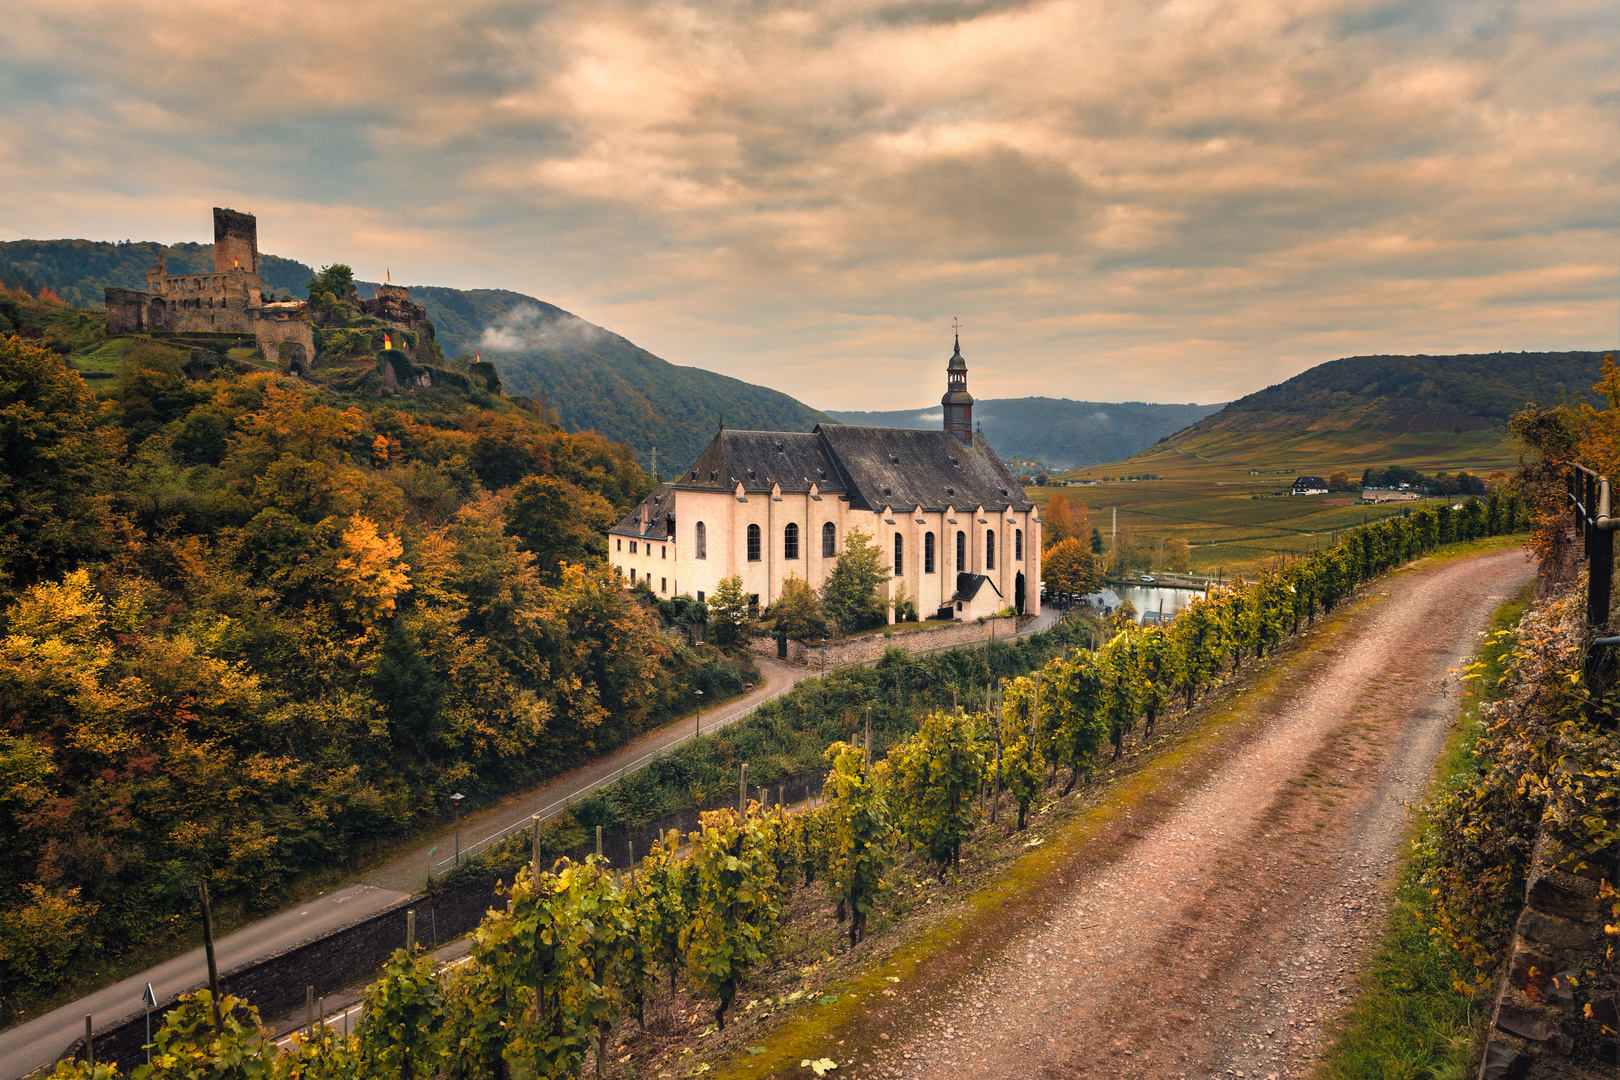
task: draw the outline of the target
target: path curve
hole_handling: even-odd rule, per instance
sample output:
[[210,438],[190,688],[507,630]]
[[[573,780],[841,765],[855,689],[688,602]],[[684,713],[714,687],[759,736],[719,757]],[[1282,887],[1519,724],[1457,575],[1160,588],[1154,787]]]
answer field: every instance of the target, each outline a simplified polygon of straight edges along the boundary
[[1454,671],[1476,651],[1495,606],[1517,594],[1534,572],[1521,549],[1393,575],[1372,587],[1383,598],[1354,610],[1342,634],[1310,658],[1308,674],[1252,706],[1259,720],[1250,736],[1226,751],[1176,798],[1121,825],[1118,846],[1106,856],[1083,852],[1058,872],[1050,906],[1023,911],[1020,923],[956,956],[926,964],[899,994],[850,1031],[851,1057],[839,1065],[855,1076],[912,1077],[968,1076],[1178,1078],[1233,1076],[1270,1080],[1307,1076],[1323,1043],[1322,1024],[1339,1016],[1350,999],[1355,973],[1375,949],[1389,905],[1410,804],[1422,798],[1459,705]]

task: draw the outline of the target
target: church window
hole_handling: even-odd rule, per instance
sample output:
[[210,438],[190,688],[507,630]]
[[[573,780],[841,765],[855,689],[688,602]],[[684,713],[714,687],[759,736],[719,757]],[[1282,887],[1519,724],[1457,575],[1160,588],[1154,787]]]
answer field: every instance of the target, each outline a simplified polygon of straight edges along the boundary
[[994,530],[986,530],[985,555],[985,565],[987,570],[995,569],[995,545],[996,539]]
[[1014,540],[1014,555],[1015,561],[1023,561],[1023,533],[1021,529],[1016,529]]
[[799,529],[796,523],[788,523],[784,529],[784,546],[783,551],[784,559],[795,560],[799,558]]
[[761,530],[757,524],[751,524],[747,527],[746,540],[746,555],[747,561],[761,561]]
[[935,573],[935,535],[930,531],[924,534],[924,573]]
[[835,527],[832,522],[825,522],[822,531],[822,558],[833,558],[836,553],[836,536]]
[[704,523],[700,521],[695,524],[695,557],[698,559],[706,559],[706,527]]
[[956,535],[956,569],[958,573],[967,572],[966,536],[965,531],[958,531]]
[[897,531],[894,535],[894,573],[897,577],[903,574],[903,535]]

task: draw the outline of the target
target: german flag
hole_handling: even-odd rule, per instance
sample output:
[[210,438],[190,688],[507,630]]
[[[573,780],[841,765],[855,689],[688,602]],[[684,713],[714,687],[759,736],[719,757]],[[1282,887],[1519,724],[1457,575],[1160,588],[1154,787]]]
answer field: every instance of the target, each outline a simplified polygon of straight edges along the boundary
[[384,350],[391,350],[393,347],[390,335],[385,332],[384,337]]

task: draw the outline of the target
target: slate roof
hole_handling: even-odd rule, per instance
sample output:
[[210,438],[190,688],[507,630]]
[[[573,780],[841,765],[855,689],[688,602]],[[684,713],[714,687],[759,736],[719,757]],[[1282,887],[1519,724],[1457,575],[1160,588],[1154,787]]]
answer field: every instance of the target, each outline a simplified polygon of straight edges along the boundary
[[[676,494],[673,484],[666,482],[660,484],[654,491],[635,507],[616,525],[609,530],[610,534],[642,539],[651,542],[668,542],[674,539],[672,532],[668,527],[670,517],[675,514]],[[642,519],[643,508],[647,510],[648,520],[644,529]]]
[[1293,484],[1294,490],[1327,490],[1329,486],[1324,478],[1314,476],[1299,476]]
[[985,575],[962,572],[958,572],[956,591],[951,597],[951,601],[971,601],[977,594],[983,586],[988,585],[999,599],[1001,595],[993,582]]
[[901,429],[822,424],[807,434],[722,429],[688,470],[658,488],[647,500],[651,531],[642,532],[640,504],[609,532],[614,534],[656,540],[665,540],[664,521],[675,509],[681,491],[734,492],[740,482],[745,494],[769,494],[777,484],[784,493],[803,494],[815,487],[818,494],[846,498],[853,509],[876,511],[889,507],[902,514],[919,507],[934,513],[952,505],[966,514],[983,505],[988,513],[1032,510],[1034,505],[982,434],[975,433],[971,446],[944,430]]

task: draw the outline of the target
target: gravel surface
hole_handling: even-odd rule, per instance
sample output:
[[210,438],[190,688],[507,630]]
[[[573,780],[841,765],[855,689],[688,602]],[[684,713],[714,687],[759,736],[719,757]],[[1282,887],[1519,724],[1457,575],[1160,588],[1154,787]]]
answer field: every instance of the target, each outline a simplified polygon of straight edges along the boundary
[[1254,723],[1171,797],[1144,808],[1060,872],[1059,884],[993,940],[974,942],[970,956],[942,957],[866,1016],[838,1057],[841,1075],[902,1077],[995,1076],[1218,1077],[1279,1078],[1308,1076],[1323,1043],[1323,1024],[1341,1014],[1382,929],[1411,804],[1423,797],[1459,702],[1455,670],[1476,650],[1494,607],[1518,592],[1534,569],[1517,549],[1392,576],[1376,586],[1384,598],[1359,608],[1346,628],[1314,655],[1309,675],[1255,702]]

